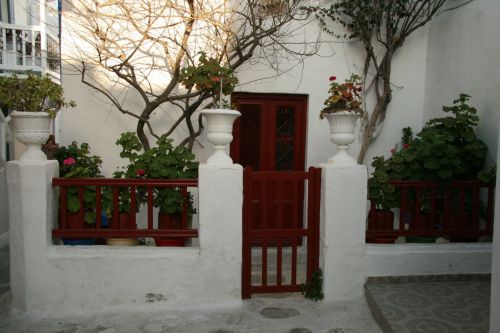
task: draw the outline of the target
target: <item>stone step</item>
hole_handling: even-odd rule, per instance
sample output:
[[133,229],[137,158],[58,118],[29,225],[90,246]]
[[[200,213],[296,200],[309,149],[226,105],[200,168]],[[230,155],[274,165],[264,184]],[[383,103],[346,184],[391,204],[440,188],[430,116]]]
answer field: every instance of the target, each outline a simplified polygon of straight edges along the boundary
[[475,275],[406,276],[400,277],[385,277],[369,278],[365,286],[365,293],[368,304],[374,318],[384,333],[441,332],[488,332],[490,296],[491,275]]

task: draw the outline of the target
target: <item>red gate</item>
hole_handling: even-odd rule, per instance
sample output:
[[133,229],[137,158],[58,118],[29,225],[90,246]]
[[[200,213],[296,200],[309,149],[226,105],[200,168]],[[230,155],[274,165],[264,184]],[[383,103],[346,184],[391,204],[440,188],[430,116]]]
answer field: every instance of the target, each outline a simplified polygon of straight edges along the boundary
[[[243,238],[242,298],[247,299],[254,293],[300,292],[300,284],[308,281],[319,266],[319,217],[320,201],[321,169],[311,167],[307,172],[298,171],[278,172],[254,172],[249,167],[244,170]],[[307,187],[307,205],[304,210],[304,191]],[[306,218],[302,221],[304,214]]]

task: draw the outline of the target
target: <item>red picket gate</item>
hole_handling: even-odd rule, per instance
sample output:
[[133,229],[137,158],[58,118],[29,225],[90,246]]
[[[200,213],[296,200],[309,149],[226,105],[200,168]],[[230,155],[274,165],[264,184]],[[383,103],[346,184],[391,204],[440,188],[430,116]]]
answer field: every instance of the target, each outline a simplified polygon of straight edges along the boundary
[[[244,170],[243,238],[243,252],[242,295],[243,299],[250,298],[252,293],[300,292],[300,284],[308,281],[319,266],[319,221],[321,174],[321,169],[311,167],[307,172],[299,171],[276,172],[272,171],[254,172],[249,167]],[[307,203],[303,199],[307,188]],[[306,265],[301,265],[303,257]]]

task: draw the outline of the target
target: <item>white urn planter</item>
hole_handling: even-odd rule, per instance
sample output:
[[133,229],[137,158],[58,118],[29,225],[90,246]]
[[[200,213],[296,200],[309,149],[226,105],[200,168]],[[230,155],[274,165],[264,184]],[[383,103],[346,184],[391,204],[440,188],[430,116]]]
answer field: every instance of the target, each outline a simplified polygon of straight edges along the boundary
[[353,165],[357,164],[356,160],[347,153],[349,146],[355,139],[355,131],[356,123],[361,114],[351,111],[340,111],[338,112],[325,114],[324,116],[328,121],[330,125],[330,139],[337,147],[337,152],[328,161],[328,163],[338,165]]
[[10,119],[10,123],[14,126],[16,139],[27,146],[19,160],[26,162],[30,162],[43,161],[47,159],[45,154],[42,152],[41,147],[47,140],[50,134],[50,127],[52,118],[45,112],[26,112],[14,111],[9,115]]
[[239,111],[227,109],[208,109],[200,111],[207,121],[205,127],[207,131],[207,138],[214,146],[215,151],[207,160],[207,165],[222,166],[232,165],[233,163],[232,159],[227,153],[227,146],[232,142],[233,138],[232,133],[234,121],[242,114]]

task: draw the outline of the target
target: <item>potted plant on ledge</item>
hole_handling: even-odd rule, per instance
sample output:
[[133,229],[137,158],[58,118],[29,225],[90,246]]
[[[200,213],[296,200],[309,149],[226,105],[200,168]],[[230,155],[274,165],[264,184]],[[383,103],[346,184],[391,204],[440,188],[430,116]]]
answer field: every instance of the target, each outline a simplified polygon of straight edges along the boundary
[[[54,153],[54,158],[58,160],[60,177],[69,178],[97,178],[102,177],[100,170],[102,162],[101,158],[96,155],[90,155],[90,148],[87,143],[83,143],[79,146],[75,141],[66,147],[58,147]],[[66,219],[66,228],[71,229],[91,228],[95,225],[96,215],[95,209],[96,203],[95,187],[85,187],[82,194],[83,200],[83,208],[80,199],[79,189],[74,186],[69,186],[66,190],[66,207],[59,207],[67,210]],[[63,239],[64,245],[93,245],[94,239]]]
[[362,99],[361,94],[362,90],[361,81],[361,77],[353,73],[344,83],[338,83],[335,76],[330,76],[330,86],[329,91],[330,95],[324,102],[325,106],[319,115],[321,119],[325,118],[329,121],[331,134],[330,139],[333,143],[337,145],[337,153],[329,159],[329,163],[334,163],[338,165],[351,165],[357,163],[347,152],[349,145],[355,140],[354,133],[356,122],[363,113],[361,109]]
[[46,142],[50,134],[50,128],[51,120],[62,107],[72,107],[76,106],[74,101],[66,102],[63,96],[63,90],[61,86],[53,82],[49,76],[41,76],[28,72],[25,77],[20,77],[15,74],[11,76],[0,76],[0,100],[6,108],[13,110],[9,116],[12,121],[16,137],[20,142],[26,145],[26,149],[19,159],[22,161],[29,162],[46,160],[46,156],[41,150],[41,145]]
[[[143,152],[143,147],[134,132],[122,133],[120,139],[116,143],[122,147],[121,157],[129,159],[130,163],[126,168],[128,170],[125,177],[130,178],[131,172],[135,173],[141,169],[141,177],[152,179],[193,179],[197,177],[198,172],[198,163],[194,161],[194,155],[183,146],[173,147],[172,140],[163,135],[157,140],[157,146]],[[193,207],[193,201],[190,193],[183,194],[183,189],[176,187],[160,187],[154,189],[154,194],[153,205],[159,209],[158,216],[158,229],[181,229],[181,225],[183,209],[187,208],[188,217],[196,212]],[[184,239],[156,238],[157,246],[165,245],[174,246],[184,246]]]
[[226,66],[222,66],[218,60],[213,58],[207,58],[206,53],[201,53],[198,65],[189,66],[181,71],[181,83],[190,91],[194,88],[203,94],[212,96],[212,103],[205,109],[200,112],[206,119],[207,138],[214,146],[215,151],[207,160],[207,165],[232,165],[232,160],[226,152],[227,145],[231,142],[233,138],[232,134],[233,124],[237,117],[242,114],[238,111],[233,109],[226,100],[222,98],[222,95],[228,95],[232,93],[238,81],[233,72],[232,68]]

